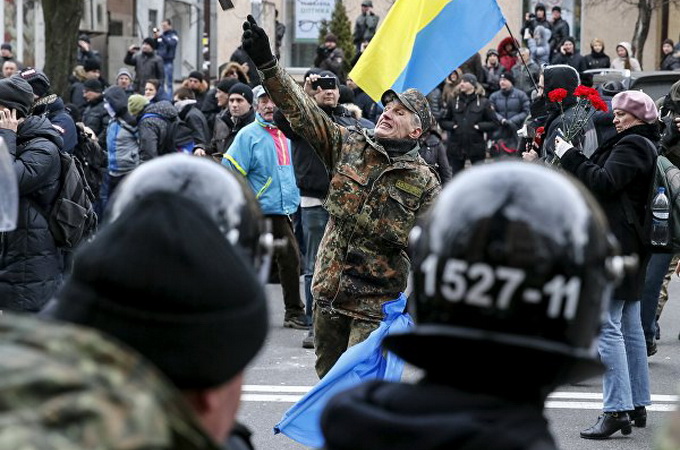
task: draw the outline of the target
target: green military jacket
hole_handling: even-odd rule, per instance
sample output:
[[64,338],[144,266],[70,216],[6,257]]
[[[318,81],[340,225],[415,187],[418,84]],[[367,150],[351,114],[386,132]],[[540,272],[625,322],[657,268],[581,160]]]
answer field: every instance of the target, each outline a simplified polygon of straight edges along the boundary
[[171,449],[184,450],[205,449],[216,450],[220,448],[203,430],[196,417],[178,391],[149,363],[133,351],[93,330],[73,325],[51,323],[31,317],[4,313],[0,318],[0,448],[34,450],[119,449]]
[[332,309],[342,314],[378,322],[383,318],[382,305],[385,301],[396,299],[406,288],[410,262],[406,252],[409,233],[419,217],[431,204],[441,188],[438,176],[419,155],[416,141],[412,150],[398,157],[390,157],[385,149],[374,139],[372,130],[345,128],[333,122],[286,72],[277,65],[263,71],[263,84],[273,100],[289,121],[294,131],[304,137],[324,163],[332,176],[329,191],[324,203],[330,217],[317,255],[312,287],[312,292],[317,306]]

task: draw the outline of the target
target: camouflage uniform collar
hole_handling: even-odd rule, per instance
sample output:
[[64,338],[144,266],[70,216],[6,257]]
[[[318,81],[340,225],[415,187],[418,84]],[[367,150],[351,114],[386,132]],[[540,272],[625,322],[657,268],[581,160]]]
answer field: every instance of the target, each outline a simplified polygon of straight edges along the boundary
[[268,128],[277,129],[279,128],[275,125],[275,123],[264,120],[262,116],[258,113],[256,113],[255,116],[255,120],[258,124],[264,128]]

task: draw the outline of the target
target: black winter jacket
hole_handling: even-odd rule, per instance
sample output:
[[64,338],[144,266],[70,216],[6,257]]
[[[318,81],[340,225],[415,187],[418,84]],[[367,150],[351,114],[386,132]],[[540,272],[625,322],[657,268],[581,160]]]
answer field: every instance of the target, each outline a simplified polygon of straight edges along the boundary
[[419,151],[421,156],[429,165],[433,167],[439,176],[442,186],[452,178],[452,169],[447,158],[446,151],[441,135],[436,130],[430,130],[422,135],[419,141],[420,148]]
[[82,119],[83,123],[93,131],[97,137],[99,143],[102,148],[106,148],[106,131],[110,117],[104,106],[104,97],[103,95],[91,102],[88,102],[84,110]]
[[624,207],[624,194],[628,198],[637,215],[638,224],[644,223],[644,213],[649,188],[654,172],[656,151],[645,143],[644,137],[656,144],[659,138],[658,131],[655,125],[644,124],[628,128],[601,145],[589,159],[582,153],[572,148],[563,155],[560,161],[563,168],[574,175],[585,184],[598,200],[604,211],[613,233],[621,246],[623,255],[637,254],[640,260],[640,265],[635,273],[626,273],[622,282],[616,289],[613,298],[620,300],[634,301],[640,299],[640,291],[644,281],[649,253],[643,245],[634,224],[628,222]]
[[324,450],[437,450],[441,449],[498,450],[557,450],[556,445],[552,437],[540,403],[512,401],[474,392],[470,393],[453,387],[423,382],[412,384],[377,381],[369,381],[330,399],[321,417],[321,428],[326,440]]
[[49,211],[60,187],[59,180],[60,167],[59,149],[63,144],[61,138],[48,119],[40,116],[29,116],[19,127],[17,133],[4,129],[0,129],[0,135],[4,140],[9,150],[19,185],[20,201],[17,228],[10,232],[0,233],[0,310],[9,310],[34,312],[40,310],[56,291],[62,279],[63,263],[61,252],[56,246],[48,225],[47,218],[39,211]]
[[440,123],[441,127],[449,132],[447,152],[449,157],[454,156],[460,158],[466,155],[470,157],[482,157],[486,151],[486,145],[484,133],[494,131],[498,126],[495,115],[487,98],[477,94],[468,95],[461,93],[450,101]]
[[60,134],[63,141],[63,146],[62,150],[72,154],[74,148],[77,144],[78,138],[74,121],[72,117],[65,110],[63,100],[59,96],[52,94],[37,100],[33,109],[33,115],[45,115]]
[[568,65],[576,69],[580,73],[587,69],[584,58],[580,53],[576,52],[572,54],[564,54],[560,52],[556,52],[551,60],[551,65],[555,65],[564,64]]
[[603,69],[610,68],[611,62],[609,56],[603,52],[597,52],[591,51],[591,53],[585,56],[584,59],[585,70],[596,69]]
[[[183,122],[187,126],[183,127],[183,132],[188,132],[188,138],[193,141],[195,147],[198,147],[204,149],[208,148],[210,140],[209,128],[205,117],[198,107],[199,106],[195,103],[184,106],[178,113],[179,117]],[[182,142],[181,137],[178,137],[178,142]]]
[[[307,141],[292,130],[290,124],[281,112],[277,111],[274,116],[274,121],[277,126],[292,143],[292,155],[297,183],[301,196],[325,199],[329,189],[330,177],[326,168],[321,160]],[[322,108],[334,122],[346,127],[357,126],[357,120],[344,107],[339,105],[335,108]]]
[[176,120],[178,115],[176,108],[169,101],[163,100],[156,103],[149,104],[138,114],[138,128],[140,139],[140,162],[144,162],[159,156],[159,147],[165,141],[170,121]]

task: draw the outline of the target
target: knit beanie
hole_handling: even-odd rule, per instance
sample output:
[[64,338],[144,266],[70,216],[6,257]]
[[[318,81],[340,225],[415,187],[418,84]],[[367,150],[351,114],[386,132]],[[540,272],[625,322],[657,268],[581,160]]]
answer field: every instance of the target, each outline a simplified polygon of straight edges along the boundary
[[41,98],[48,94],[50,89],[50,81],[46,75],[41,71],[37,69],[33,68],[26,68],[19,72],[19,76],[26,80],[31,86],[35,95]]
[[461,76],[461,81],[465,81],[473,85],[474,86],[476,86],[478,82],[477,78],[474,74],[470,73],[466,73]]
[[230,94],[238,94],[244,97],[248,103],[252,105],[253,101],[253,93],[252,89],[248,86],[242,83],[237,83],[231,87],[228,92]]
[[95,79],[88,79],[90,80],[86,80],[83,84],[83,89],[87,91],[99,92],[103,92],[103,86],[101,82],[99,80]]
[[53,318],[91,327],[113,336],[139,352],[152,362],[180,389],[209,389],[223,384],[242,371],[262,347],[268,329],[265,291],[251,266],[225,238],[203,207],[176,193],[158,192],[149,195],[132,204],[114,221],[103,228],[95,239],[76,253],[72,274],[57,296],[57,304],[49,314]]
[[84,62],[83,67],[84,71],[86,72],[98,70],[101,70],[101,64],[98,60],[94,59],[89,59]]
[[620,92],[613,97],[611,102],[612,106],[612,110],[621,110],[629,113],[639,119],[647,123],[653,123],[657,121],[659,114],[653,99],[641,91],[633,90]]
[[204,79],[203,73],[199,71],[193,71],[189,73],[188,78],[193,78],[197,79],[202,82]]
[[34,103],[34,93],[30,84],[23,78],[18,73],[8,78],[0,79],[0,105],[10,109],[16,109],[18,117],[26,117]]
[[238,80],[233,78],[224,78],[217,83],[215,87],[221,91],[225,93],[229,93],[229,91],[237,82],[238,84]]
[[511,72],[510,72],[507,71],[500,74],[499,78],[505,79],[509,81],[514,85],[515,80],[514,77]]
[[137,94],[132,94],[128,99],[128,111],[133,115],[138,115],[150,101],[147,98],[141,95]]
[[147,44],[150,46],[155,50],[157,47],[157,43],[156,39],[149,37],[148,37],[143,40],[143,43]]
[[129,80],[134,80],[134,78],[131,72],[126,68],[120,68],[117,73],[116,77],[116,81],[122,75],[124,75],[131,79]]

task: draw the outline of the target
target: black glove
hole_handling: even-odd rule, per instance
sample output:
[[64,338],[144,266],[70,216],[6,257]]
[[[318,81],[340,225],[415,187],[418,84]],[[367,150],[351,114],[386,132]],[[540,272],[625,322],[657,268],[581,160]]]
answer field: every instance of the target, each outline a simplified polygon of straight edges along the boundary
[[667,116],[662,119],[664,126],[664,130],[662,131],[661,144],[663,148],[668,149],[673,146],[677,144],[680,140],[680,132],[678,129],[677,125],[674,121],[672,116]]
[[267,66],[274,62],[275,58],[272,53],[269,40],[264,30],[258,26],[252,15],[247,15],[247,21],[243,23],[242,46],[258,68],[263,66]]

